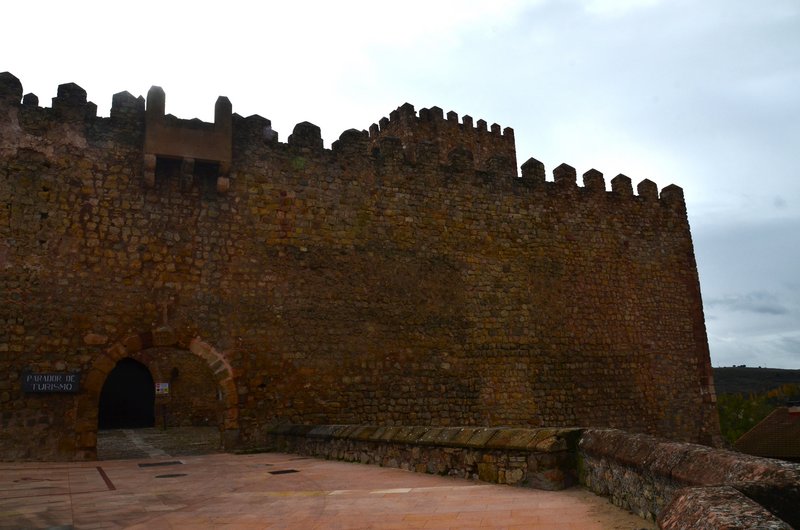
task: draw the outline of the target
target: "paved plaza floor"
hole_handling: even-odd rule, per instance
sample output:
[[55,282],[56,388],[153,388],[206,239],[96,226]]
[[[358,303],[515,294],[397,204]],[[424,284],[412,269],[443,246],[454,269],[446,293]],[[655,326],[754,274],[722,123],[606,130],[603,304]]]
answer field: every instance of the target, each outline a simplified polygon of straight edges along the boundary
[[165,430],[158,428],[120,429],[102,430],[98,431],[97,448],[97,460],[130,459],[169,456],[182,456],[199,455],[220,452],[220,430],[215,427],[172,427]]
[[656,528],[651,524],[612,505],[606,500],[580,488],[552,492],[482,483],[468,480],[414,473],[397,469],[329,461],[275,453],[240,455],[218,453],[176,457],[164,451],[152,455],[153,448],[140,439],[137,449],[146,453],[142,458],[74,463],[0,463],[0,528],[98,529],[102,528],[171,529],[217,528],[234,529],[467,529],[471,528],[614,529]]

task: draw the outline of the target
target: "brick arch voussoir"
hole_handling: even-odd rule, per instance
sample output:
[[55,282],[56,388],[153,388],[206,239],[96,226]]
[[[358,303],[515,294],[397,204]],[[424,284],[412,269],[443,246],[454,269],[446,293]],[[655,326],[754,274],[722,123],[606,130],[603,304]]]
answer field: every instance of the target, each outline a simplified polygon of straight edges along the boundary
[[226,408],[236,408],[238,404],[237,401],[237,395],[235,387],[233,370],[227,359],[212,346],[198,338],[195,338],[188,342],[188,350],[206,361],[214,377],[222,392],[223,402]]

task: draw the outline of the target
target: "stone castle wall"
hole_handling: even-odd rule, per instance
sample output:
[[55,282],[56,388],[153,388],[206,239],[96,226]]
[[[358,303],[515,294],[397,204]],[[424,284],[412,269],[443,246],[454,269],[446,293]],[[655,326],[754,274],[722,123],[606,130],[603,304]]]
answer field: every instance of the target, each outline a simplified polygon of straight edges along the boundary
[[[233,444],[257,444],[266,426],[274,423],[568,426],[617,427],[679,440],[709,442],[718,430],[699,285],[682,190],[642,181],[634,195],[629,178],[617,176],[608,192],[601,173],[589,170],[578,187],[575,170],[564,164],[554,170],[554,182],[546,181],[543,166],[531,158],[517,178],[513,131],[441,118],[440,111],[403,107],[369,131],[347,131],[327,150],[315,125],[300,123],[282,144],[265,118],[232,116],[232,160],[222,169],[212,161],[145,158],[145,100],[123,92],[114,96],[110,118],[99,118],[80,87],[62,84],[51,108],[43,108],[7,73],[0,80],[0,455],[13,458],[92,457],[97,401],[104,378],[118,360],[154,346],[182,350],[203,359],[218,389],[222,427]],[[21,390],[23,372],[79,372],[83,378],[79,394],[28,394]],[[429,135],[434,125],[444,132],[438,142]]]

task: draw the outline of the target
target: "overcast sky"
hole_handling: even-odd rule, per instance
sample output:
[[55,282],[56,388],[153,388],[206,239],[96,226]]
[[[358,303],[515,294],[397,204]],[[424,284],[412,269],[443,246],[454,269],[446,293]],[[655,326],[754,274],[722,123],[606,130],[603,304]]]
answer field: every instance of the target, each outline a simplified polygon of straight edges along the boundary
[[321,126],[326,147],[348,128],[365,129],[407,100],[418,108],[436,106],[515,128],[519,164],[532,156],[545,163],[548,172],[564,161],[582,173],[596,167],[609,179],[622,172],[637,182],[647,177],[662,187],[674,182],[685,190],[698,263],[713,364],[800,368],[800,2],[796,0],[663,0],[466,1],[456,0],[253,2],[108,1],[4,2],[0,43],[0,71],[10,71],[48,107],[60,83],[76,82],[107,117],[113,93],[125,90],[143,96],[154,83],[165,88],[167,113],[211,121],[217,95],[229,96],[235,113],[268,117],[284,142],[296,123],[307,120]]

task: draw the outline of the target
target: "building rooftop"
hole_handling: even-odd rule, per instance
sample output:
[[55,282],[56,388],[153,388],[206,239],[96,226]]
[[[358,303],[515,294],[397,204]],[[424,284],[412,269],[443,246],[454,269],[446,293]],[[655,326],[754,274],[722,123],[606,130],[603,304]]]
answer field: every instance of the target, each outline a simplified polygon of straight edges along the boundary
[[779,407],[735,442],[735,448],[741,452],[753,455],[800,462],[800,403],[791,403],[787,406]]

